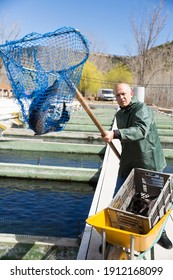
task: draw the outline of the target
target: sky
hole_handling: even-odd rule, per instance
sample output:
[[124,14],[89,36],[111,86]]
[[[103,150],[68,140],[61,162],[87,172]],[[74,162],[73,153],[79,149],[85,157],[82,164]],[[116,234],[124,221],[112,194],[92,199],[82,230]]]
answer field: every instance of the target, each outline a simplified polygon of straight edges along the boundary
[[[149,6],[148,3],[152,6],[158,4],[160,0],[105,0],[26,0],[0,0],[0,19],[7,18],[9,27],[14,23],[18,23],[20,30],[19,39],[30,33],[35,32],[43,34],[47,32],[52,32],[64,26],[69,26],[80,30],[80,31],[88,40],[96,45],[95,50],[101,53],[106,53],[112,55],[127,55],[129,50],[133,52],[135,45],[135,40],[131,29],[130,18],[133,12],[133,16],[138,23],[144,14],[144,9]],[[157,45],[162,44],[168,41],[173,41],[173,0],[166,0],[165,8],[163,12],[168,15],[166,25],[158,38]]]

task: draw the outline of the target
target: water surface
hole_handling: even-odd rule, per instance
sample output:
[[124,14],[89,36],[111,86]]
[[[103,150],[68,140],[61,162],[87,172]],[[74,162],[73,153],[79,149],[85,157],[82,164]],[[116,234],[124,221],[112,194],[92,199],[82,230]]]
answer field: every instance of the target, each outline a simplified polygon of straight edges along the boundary
[[95,188],[88,184],[59,182],[55,181],[25,180],[1,178],[0,185],[0,207],[1,211],[0,216],[0,233],[8,233],[30,235],[64,237],[76,237],[83,231],[85,223],[91,204]]

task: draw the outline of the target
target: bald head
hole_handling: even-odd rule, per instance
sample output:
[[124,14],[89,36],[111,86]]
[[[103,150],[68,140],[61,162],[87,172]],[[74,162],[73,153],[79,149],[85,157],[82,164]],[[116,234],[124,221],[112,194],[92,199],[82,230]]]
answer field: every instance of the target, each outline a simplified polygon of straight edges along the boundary
[[118,92],[121,88],[122,89],[127,92],[131,92],[132,91],[130,86],[128,85],[130,84],[124,83],[118,83],[116,86],[116,92],[118,89]]

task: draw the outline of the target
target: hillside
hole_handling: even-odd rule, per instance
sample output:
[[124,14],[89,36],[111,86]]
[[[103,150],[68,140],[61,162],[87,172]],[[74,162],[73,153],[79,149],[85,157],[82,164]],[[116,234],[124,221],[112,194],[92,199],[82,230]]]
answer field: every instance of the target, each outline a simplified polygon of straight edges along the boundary
[[[139,71],[138,62],[140,57],[121,56],[100,54],[96,53],[91,53],[89,59],[91,61],[95,64],[100,71],[105,72],[109,70],[118,63],[127,63],[134,74],[134,84],[131,86],[145,86],[146,90],[145,99],[146,103],[154,105],[171,109],[173,108],[173,93],[172,95],[173,83],[173,41],[162,45],[158,46],[150,50],[149,57],[147,62],[147,66],[145,70],[145,81],[143,85],[137,83],[137,76]],[[10,85],[4,67],[1,68],[1,62],[0,65],[0,82],[5,84]]]
[[97,66],[99,70],[104,72],[110,69],[118,63],[127,63],[134,74],[134,84],[131,86],[144,86],[146,89],[145,102],[149,104],[154,104],[154,105],[171,109],[173,108],[173,96],[172,92],[173,86],[173,41],[153,48],[149,51],[149,55],[146,66],[145,70],[144,83],[142,84],[138,84],[137,79],[139,71],[139,65],[138,60],[139,62],[140,57],[133,57],[127,56],[125,57],[100,54],[90,54],[90,60]]

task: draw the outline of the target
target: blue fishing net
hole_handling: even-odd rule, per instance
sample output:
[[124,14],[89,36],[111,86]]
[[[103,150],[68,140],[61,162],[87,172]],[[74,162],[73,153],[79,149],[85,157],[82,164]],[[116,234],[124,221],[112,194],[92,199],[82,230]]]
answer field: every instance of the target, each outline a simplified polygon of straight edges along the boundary
[[8,77],[11,83],[13,91],[13,95],[17,100],[20,106],[24,121],[28,123],[30,129],[32,129],[38,135],[47,133],[53,131],[59,131],[63,129],[70,118],[70,109],[76,92],[75,87],[77,87],[80,81],[81,75],[85,61],[88,59],[89,53],[88,43],[84,36],[76,29],[69,27],[64,27],[53,32],[50,32],[43,35],[36,33],[32,33],[27,35],[20,40],[7,42],[6,44],[0,46],[0,53],[7,72]]

